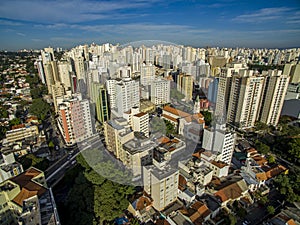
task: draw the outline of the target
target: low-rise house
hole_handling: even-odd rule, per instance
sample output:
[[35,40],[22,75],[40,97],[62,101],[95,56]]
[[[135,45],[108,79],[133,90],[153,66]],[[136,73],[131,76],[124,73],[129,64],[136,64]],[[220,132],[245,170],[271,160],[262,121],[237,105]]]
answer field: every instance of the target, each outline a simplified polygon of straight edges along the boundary
[[15,161],[15,159],[13,153],[3,154],[5,153],[0,153],[0,183],[10,178],[18,175],[22,173],[23,171],[23,169],[22,164],[19,163]]
[[156,213],[157,212],[152,208],[153,201],[150,196],[149,196],[145,193],[143,193],[143,195],[130,204],[129,205],[127,210],[140,221],[144,223],[151,221]]
[[215,193],[214,195],[218,198],[220,202],[222,207],[226,207],[228,205],[233,203],[234,201],[239,200],[244,197],[246,196],[250,197],[248,193],[248,187],[246,183],[242,178],[241,180],[240,180],[222,188]]

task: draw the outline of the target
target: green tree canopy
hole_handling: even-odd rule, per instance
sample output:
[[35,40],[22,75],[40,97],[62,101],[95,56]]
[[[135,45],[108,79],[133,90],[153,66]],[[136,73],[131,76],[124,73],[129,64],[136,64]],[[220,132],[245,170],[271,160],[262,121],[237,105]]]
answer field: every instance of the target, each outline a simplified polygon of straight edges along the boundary
[[207,111],[203,111],[201,112],[204,117],[205,123],[207,126],[211,126],[210,125],[212,121],[212,116],[211,112]]
[[9,124],[11,127],[17,125],[21,124],[21,119],[19,118],[15,118],[11,120],[10,119]]
[[275,213],[275,210],[273,206],[268,206],[267,209],[268,213],[272,215]]
[[29,108],[29,112],[34,115],[36,115],[39,119],[44,120],[46,116],[50,111],[51,108],[49,104],[42,99],[40,98],[36,99],[34,99],[31,106]]
[[[78,175],[75,180],[74,184],[68,195],[67,201],[65,203],[65,209],[64,213],[67,213],[68,217],[66,219],[65,224],[111,224],[114,219],[122,214],[124,210],[129,206],[128,197],[134,193],[134,187],[116,183],[97,173],[93,168],[97,166],[97,160],[87,163],[84,157],[81,154],[76,158],[81,168]],[[106,165],[104,162],[99,165],[103,170],[109,169],[107,166],[110,167],[110,173],[116,173],[116,172],[111,165]],[[85,157],[89,157],[89,154],[95,154],[99,153],[99,150],[90,150]],[[101,155],[94,155],[94,158],[103,157],[105,160],[105,156]],[[89,164],[94,164],[92,169]],[[68,218],[72,218],[71,222]]]
[[0,108],[0,118],[8,118],[8,111],[6,109],[2,108]]
[[270,149],[271,148],[267,145],[258,140],[255,141],[255,146],[257,150],[263,154],[265,154],[269,153]]

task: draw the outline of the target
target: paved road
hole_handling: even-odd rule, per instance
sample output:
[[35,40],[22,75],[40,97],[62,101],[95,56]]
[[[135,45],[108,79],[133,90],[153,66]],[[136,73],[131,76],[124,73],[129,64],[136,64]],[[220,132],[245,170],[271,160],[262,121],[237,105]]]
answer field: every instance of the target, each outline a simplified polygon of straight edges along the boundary
[[45,172],[47,182],[49,187],[53,187],[64,175],[65,173],[68,169],[76,164],[76,156],[81,152],[86,150],[92,147],[95,147],[101,143],[100,139],[98,135],[87,140],[88,145],[80,145],[83,146],[79,148],[77,147],[73,148],[73,149],[70,153],[63,157],[58,161],[49,169],[48,169],[46,173]]

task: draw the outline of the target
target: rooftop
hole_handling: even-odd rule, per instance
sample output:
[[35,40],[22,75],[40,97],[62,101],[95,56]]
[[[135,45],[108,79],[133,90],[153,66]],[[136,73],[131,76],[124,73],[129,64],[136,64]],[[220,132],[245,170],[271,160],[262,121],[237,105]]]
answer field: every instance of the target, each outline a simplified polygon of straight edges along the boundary
[[36,195],[40,196],[44,194],[45,193],[47,189],[40,184],[36,183],[32,179],[41,174],[42,172],[34,168],[29,168],[27,171],[15,177],[10,179],[13,182],[20,186],[21,190],[21,191],[12,201],[21,206],[23,206],[23,201],[31,197]]
[[172,108],[174,107],[166,106],[163,108],[163,110],[178,116],[181,117],[185,117],[190,116],[190,114],[182,111],[178,109]]
[[244,180],[240,180],[240,181],[233,183],[221,189],[214,194],[215,196],[219,197],[222,202],[224,202],[231,199],[236,199],[242,196],[243,192],[247,191],[248,188],[247,185]]

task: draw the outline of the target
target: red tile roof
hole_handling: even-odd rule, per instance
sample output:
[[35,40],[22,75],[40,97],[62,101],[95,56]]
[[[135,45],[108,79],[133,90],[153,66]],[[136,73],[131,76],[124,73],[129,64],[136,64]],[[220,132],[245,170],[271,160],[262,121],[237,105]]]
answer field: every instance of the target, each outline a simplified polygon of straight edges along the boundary
[[173,121],[177,123],[178,122],[176,118],[175,120],[175,118],[165,114],[162,114],[162,117],[164,117],[169,120]]
[[185,117],[190,116],[190,114],[182,111],[178,109],[172,108],[174,107],[166,106],[163,108],[163,110],[178,116],[181,117]]
[[35,195],[42,196],[40,195],[44,194],[47,189],[41,185],[31,180],[35,177],[42,173],[41,172],[34,168],[30,168],[25,172],[17,176],[10,179],[13,182],[20,186],[21,190],[21,191],[12,201],[21,206],[23,205],[23,201]]

